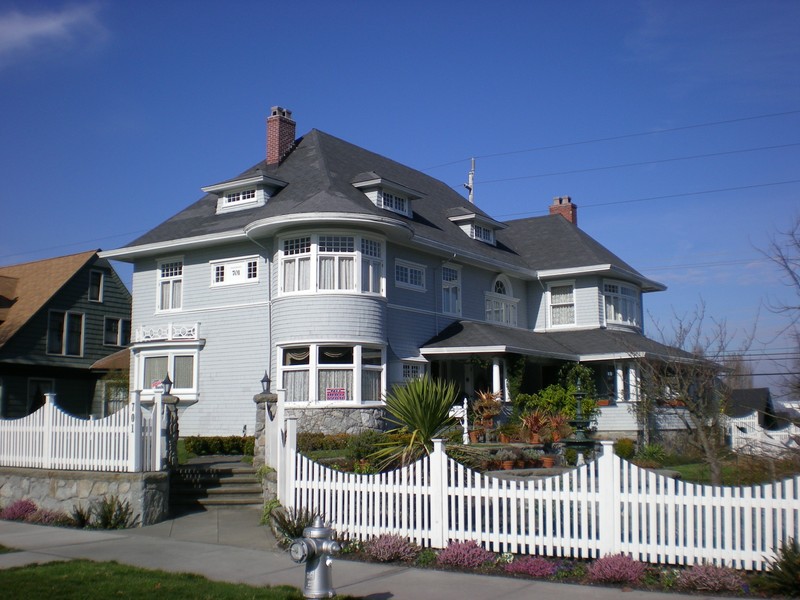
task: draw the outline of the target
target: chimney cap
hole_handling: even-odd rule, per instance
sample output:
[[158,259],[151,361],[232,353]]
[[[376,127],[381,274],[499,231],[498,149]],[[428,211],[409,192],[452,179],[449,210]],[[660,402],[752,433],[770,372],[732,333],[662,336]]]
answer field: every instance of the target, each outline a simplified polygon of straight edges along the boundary
[[279,106],[273,106],[270,111],[270,117],[283,117],[291,119],[292,112],[290,110],[283,108]]
[[553,198],[553,205],[557,205],[572,204],[572,200],[570,196],[557,196]]

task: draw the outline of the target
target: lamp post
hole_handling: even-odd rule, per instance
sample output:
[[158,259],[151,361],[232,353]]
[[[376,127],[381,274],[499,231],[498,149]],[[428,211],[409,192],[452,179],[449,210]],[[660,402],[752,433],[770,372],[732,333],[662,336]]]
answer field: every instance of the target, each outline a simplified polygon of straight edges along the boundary
[[276,420],[278,409],[278,396],[271,391],[271,380],[267,369],[260,380],[261,392],[256,394],[253,399],[257,406],[255,430],[254,435],[255,441],[254,466],[258,467],[267,462],[271,467],[270,461],[274,462],[277,455],[276,440],[280,433],[280,428]]
[[163,395],[162,393],[162,401],[166,410],[166,423],[167,435],[166,458],[167,464],[169,468],[178,468],[178,453],[177,449],[178,445],[179,433],[177,406],[180,400],[178,397],[171,394],[173,383],[168,374],[162,380]]

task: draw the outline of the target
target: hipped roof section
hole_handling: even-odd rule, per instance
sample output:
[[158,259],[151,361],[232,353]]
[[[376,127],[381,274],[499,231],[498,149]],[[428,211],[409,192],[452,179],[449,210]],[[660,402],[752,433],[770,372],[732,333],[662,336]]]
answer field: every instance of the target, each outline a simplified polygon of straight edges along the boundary
[[[497,246],[469,238],[449,217],[454,214],[473,213],[490,222],[495,220],[443,182],[421,172],[317,130],[312,130],[298,141],[294,149],[279,165],[269,165],[263,160],[230,181],[264,175],[287,183],[264,206],[217,215],[217,195],[208,194],[123,248],[104,253],[106,257],[128,260],[145,252],[156,254],[181,241],[244,236],[251,224],[264,220],[284,219],[288,225],[300,214],[324,213],[374,216],[395,219],[413,232],[413,242],[465,261],[470,259],[496,263],[501,270],[534,276],[534,272],[551,269],[579,268],[589,265],[611,265],[635,280],[647,282],[636,270],[559,215],[555,215],[510,221],[507,228],[496,230]],[[413,202],[413,217],[409,218],[378,208],[353,184],[368,173],[419,192],[420,197]]]

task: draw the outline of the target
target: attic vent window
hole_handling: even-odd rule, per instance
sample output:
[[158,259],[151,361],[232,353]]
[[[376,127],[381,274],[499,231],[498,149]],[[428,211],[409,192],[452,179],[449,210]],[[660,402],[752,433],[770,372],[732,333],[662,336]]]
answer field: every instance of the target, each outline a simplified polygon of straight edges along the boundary
[[225,204],[230,205],[245,202],[254,202],[256,198],[256,192],[255,188],[251,188],[245,190],[230,192],[225,195]]
[[382,207],[386,209],[400,214],[407,215],[408,213],[408,201],[406,198],[384,191],[382,193]]
[[494,232],[490,229],[477,224],[472,224],[472,236],[473,238],[490,244],[494,244]]

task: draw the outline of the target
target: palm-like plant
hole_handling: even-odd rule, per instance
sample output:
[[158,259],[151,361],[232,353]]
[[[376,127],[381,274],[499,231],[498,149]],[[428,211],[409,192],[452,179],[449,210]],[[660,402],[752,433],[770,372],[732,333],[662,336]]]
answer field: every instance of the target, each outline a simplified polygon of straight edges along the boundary
[[393,435],[394,439],[383,443],[381,448],[372,455],[372,459],[383,468],[399,464],[406,465],[431,452],[433,448],[432,439],[443,435],[445,431],[457,422],[450,415],[450,409],[457,400],[458,388],[453,382],[447,382],[426,376],[411,380],[403,385],[395,385],[386,397],[387,421],[397,426],[392,432],[405,435]]

